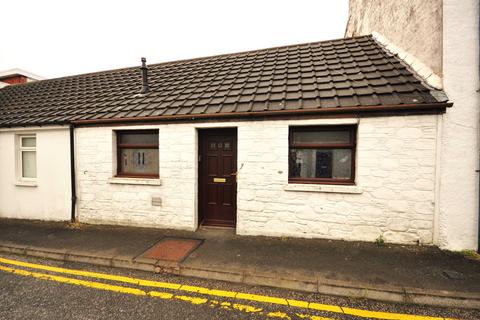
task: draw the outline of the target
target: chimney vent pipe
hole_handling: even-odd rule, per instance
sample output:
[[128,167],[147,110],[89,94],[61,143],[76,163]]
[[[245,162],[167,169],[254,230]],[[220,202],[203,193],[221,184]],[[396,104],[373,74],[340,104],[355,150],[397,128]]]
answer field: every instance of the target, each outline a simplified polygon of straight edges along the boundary
[[142,87],[141,94],[145,94],[149,92],[150,90],[148,82],[148,68],[146,64],[146,58],[142,57],[141,59],[142,65],[141,69],[140,67],[142,74]]

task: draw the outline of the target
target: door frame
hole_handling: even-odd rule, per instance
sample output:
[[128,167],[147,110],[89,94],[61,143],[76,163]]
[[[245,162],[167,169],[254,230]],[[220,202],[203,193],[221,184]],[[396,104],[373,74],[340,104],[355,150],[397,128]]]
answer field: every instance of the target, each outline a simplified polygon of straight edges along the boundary
[[[198,227],[202,226],[205,214],[204,211],[205,192],[202,187],[203,175],[203,158],[201,163],[200,159],[203,155],[204,151],[206,137],[210,135],[223,134],[231,134],[233,137],[233,147],[235,159],[235,163],[236,167],[234,171],[238,171],[238,134],[237,127],[216,127],[214,128],[197,128],[198,143],[197,164],[197,195],[198,199],[197,204],[197,215]],[[231,228],[236,229],[237,223],[237,191],[238,187],[236,180],[232,192],[233,196],[234,224]]]

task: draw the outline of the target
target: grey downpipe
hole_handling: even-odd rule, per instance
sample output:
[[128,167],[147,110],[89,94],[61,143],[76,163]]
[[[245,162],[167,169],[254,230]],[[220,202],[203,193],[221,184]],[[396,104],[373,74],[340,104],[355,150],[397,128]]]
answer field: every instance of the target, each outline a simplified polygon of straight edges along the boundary
[[75,148],[74,129],[74,125],[70,124],[69,128],[70,144],[70,150],[71,182],[71,222],[75,222],[76,194],[76,184],[75,163]]
[[[477,253],[480,253],[480,176],[478,173],[477,177],[479,181],[479,186],[478,203],[479,207],[478,208],[478,218],[477,241]],[[477,15],[479,19],[478,22],[478,32],[479,44],[478,42],[479,48],[479,53],[480,51],[480,15],[477,11]],[[480,60],[479,62],[478,73],[479,79],[480,81]],[[479,162],[479,167],[477,171],[479,174],[480,170],[480,159]],[[479,7],[476,9],[480,11],[480,4],[476,3]],[[480,157],[480,147],[477,151],[477,152]],[[477,89],[477,94],[480,93],[480,88]],[[480,136],[480,132],[476,134]]]
[[[480,174],[476,174],[479,181],[479,185],[478,204],[478,217],[477,242],[477,253],[480,253]],[[479,47],[478,48],[480,53],[480,16],[479,12],[477,12],[478,20],[478,37],[479,41],[478,43]],[[476,173],[480,173],[480,147],[477,151],[477,152],[479,156],[479,167],[476,171],[478,172]],[[479,59],[478,71],[477,69],[478,73],[479,81],[480,79],[480,61]],[[477,10],[480,11],[480,5],[477,1]],[[480,93],[480,88],[477,89],[477,94]],[[478,132],[479,138],[478,138],[480,141],[480,132]]]

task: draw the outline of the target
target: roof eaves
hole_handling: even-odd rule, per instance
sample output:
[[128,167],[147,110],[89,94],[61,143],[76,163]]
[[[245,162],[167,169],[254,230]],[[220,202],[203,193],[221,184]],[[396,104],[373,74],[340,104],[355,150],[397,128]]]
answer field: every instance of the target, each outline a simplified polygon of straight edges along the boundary
[[117,118],[80,120],[72,121],[73,124],[80,125],[118,123],[164,121],[190,120],[191,121],[204,119],[231,118],[259,118],[273,116],[292,115],[292,116],[317,114],[322,115],[332,114],[353,113],[387,112],[422,111],[437,111],[441,112],[453,105],[451,102],[437,102],[439,103],[409,104],[364,106],[321,108],[297,109],[283,109],[274,111],[236,112],[220,113],[188,114],[173,114],[160,116],[140,117],[129,117]]

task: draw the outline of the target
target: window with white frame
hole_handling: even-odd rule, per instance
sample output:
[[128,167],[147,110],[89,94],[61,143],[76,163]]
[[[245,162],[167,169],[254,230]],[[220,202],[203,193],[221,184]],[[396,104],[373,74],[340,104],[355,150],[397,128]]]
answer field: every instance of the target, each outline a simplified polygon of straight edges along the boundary
[[20,178],[26,180],[37,179],[36,154],[36,135],[23,135],[19,137],[19,152]]

